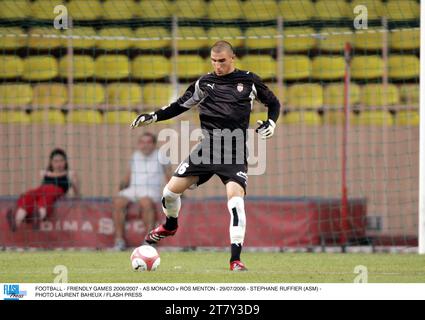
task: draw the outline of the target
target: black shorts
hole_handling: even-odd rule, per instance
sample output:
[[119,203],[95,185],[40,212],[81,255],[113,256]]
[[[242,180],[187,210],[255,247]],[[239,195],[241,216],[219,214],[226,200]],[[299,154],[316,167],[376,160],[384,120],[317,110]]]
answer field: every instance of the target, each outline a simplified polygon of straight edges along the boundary
[[193,163],[189,157],[182,161],[173,175],[177,177],[198,176],[199,178],[197,185],[198,186],[206,182],[215,174],[220,178],[223,184],[227,184],[229,181],[233,181],[239,184],[244,190],[246,195],[247,179],[247,164],[203,164]]

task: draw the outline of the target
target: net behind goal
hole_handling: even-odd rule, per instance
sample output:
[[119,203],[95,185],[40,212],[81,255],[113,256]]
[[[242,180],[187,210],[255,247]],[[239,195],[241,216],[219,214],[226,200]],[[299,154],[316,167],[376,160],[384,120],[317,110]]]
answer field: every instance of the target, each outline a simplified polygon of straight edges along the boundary
[[[178,146],[174,159],[173,168],[187,155],[197,138],[189,135],[200,125],[196,108],[175,118],[138,131],[129,131],[129,124],[141,111],[152,111],[173,101],[198,77],[212,70],[208,48],[219,39],[230,41],[237,52],[236,67],[254,72],[261,76],[279,98],[282,108],[275,136],[267,142],[265,152],[256,143],[251,157],[247,199],[248,228],[246,245],[251,247],[300,248],[330,245],[416,246],[418,237],[419,77],[419,1],[411,0],[316,0],[176,1],[90,0],[49,1],[1,0],[0,8],[0,245],[4,247],[110,247],[113,243],[114,226],[111,217],[111,198],[116,195],[137,144],[138,133],[149,131],[159,134],[159,146],[170,143]],[[46,167],[50,150],[57,147],[67,150],[70,168],[80,176],[82,198],[74,198],[72,193],[55,204],[54,213],[36,230],[26,223],[15,233],[10,232],[6,220],[7,212],[15,209],[18,195],[40,184],[40,170]],[[166,245],[182,247],[227,247],[228,215],[224,199],[225,191],[219,179],[215,177],[197,190],[187,192],[183,201],[182,226],[187,232],[168,241]],[[131,206],[127,221],[127,239],[134,246],[142,239],[146,228],[137,216],[138,206]],[[258,103],[253,106],[251,121],[252,128],[258,119],[266,120],[267,109]],[[160,213],[160,198],[156,202]]]

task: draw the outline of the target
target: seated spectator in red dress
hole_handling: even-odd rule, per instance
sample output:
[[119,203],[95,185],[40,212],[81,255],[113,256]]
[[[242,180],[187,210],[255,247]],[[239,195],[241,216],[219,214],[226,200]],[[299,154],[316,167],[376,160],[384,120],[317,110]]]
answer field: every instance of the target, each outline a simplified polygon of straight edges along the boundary
[[32,220],[34,229],[38,229],[40,221],[44,220],[52,213],[55,202],[66,194],[71,187],[76,197],[79,197],[79,190],[78,179],[75,173],[69,170],[69,167],[66,153],[61,149],[55,149],[50,153],[49,162],[46,170],[41,170],[42,181],[41,185],[22,194],[17,201],[16,210],[10,210],[7,214],[7,218],[10,229],[14,232],[21,225],[24,220]]

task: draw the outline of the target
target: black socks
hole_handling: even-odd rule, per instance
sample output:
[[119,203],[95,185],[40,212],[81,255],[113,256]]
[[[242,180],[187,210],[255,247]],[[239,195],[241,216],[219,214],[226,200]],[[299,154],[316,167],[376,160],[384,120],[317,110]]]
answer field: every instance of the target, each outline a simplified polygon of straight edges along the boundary
[[170,217],[166,217],[166,221],[164,225],[164,228],[169,231],[173,231],[173,230],[177,229],[178,225],[178,218]]
[[242,245],[240,244],[231,244],[231,257],[230,262],[236,261],[240,261],[240,256],[242,249]]

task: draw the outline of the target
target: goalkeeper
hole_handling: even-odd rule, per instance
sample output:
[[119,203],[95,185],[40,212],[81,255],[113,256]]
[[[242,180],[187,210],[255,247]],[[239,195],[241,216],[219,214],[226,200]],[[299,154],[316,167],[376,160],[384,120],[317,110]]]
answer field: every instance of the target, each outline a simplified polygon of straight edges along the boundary
[[162,203],[163,211],[166,216],[166,222],[150,232],[145,239],[146,244],[154,244],[168,236],[172,236],[176,233],[178,226],[178,217],[181,205],[181,195],[188,188],[192,189],[208,181],[216,173],[225,185],[228,200],[227,205],[230,216],[230,239],[231,247],[230,270],[235,271],[243,271],[247,270],[240,257],[245,236],[246,220],[244,205],[247,183],[247,155],[246,140],[253,100],[257,99],[268,108],[268,119],[258,121],[259,126],[255,131],[264,139],[272,137],[275,129],[280,110],[280,103],[276,97],[255,73],[236,69],[234,65],[235,56],[231,44],[225,41],[217,41],[211,49],[211,60],[214,72],[206,74],[190,85],[184,94],[175,102],[154,112],[147,114],[140,114],[130,126],[134,128],[173,118],[197,105],[199,109],[201,126],[204,138],[185,160],[180,163],[173,176],[163,190]]

